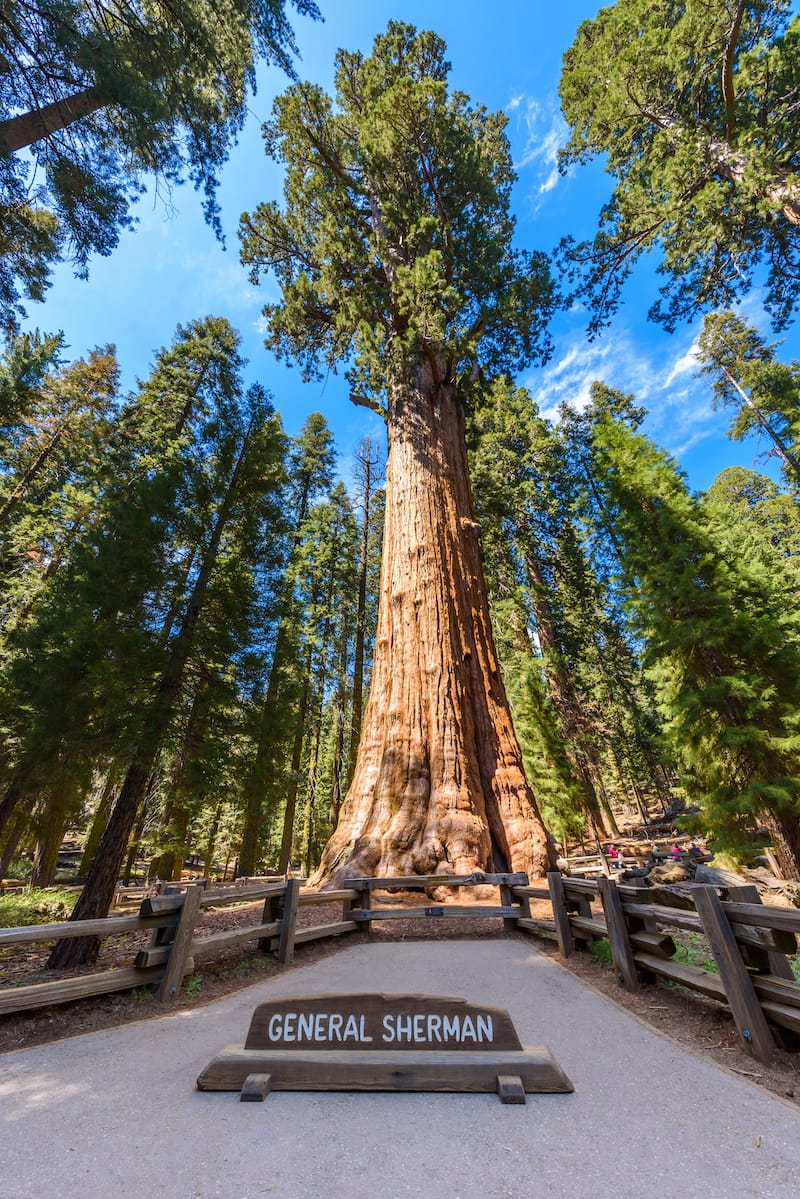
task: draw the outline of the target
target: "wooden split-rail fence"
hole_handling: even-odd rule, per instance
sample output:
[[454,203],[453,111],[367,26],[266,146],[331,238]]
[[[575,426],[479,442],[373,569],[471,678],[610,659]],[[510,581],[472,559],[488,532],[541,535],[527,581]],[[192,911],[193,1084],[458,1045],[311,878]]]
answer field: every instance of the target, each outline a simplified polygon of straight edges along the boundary
[[[178,996],[184,978],[195,972],[197,959],[249,941],[287,966],[293,963],[295,945],[369,929],[374,920],[497,917],[509,928],[555,940],[563,958],[601,938],[609,941],[614,970],[621,985],[631,992],[660,978],[728,1005],[745,1048],[760,1061],[771,1058],[776,1042],[791,1051],[800,1051],[800,984],[794,979],[789,958],[795,956],[800,925],[800,910],[763,906],[754,886],[719,888],[701,885],[687,886],[671,905],[664,889],[650,893],[644,879],[638,886],[619,884],[608,878],[574,878],[552,871],[543,885],[530,885],[525,874],[476,874],[354,879],[347,888],[319,892],[303,889],[300,880],[292,879],[215,889],[198,884],[142,899],[137,915],[0,930],[0,948],[86,935],[109,936],[151,930],[151,945],[137,951],[131,966],[25,986],[0,988],[0,1016],[134,987],[157,985],[159,998],[166,1003]],[[439,888],[469,889],[477,886],[499,888],[500,903],[430,903],[392,907],[374,892],[415,891],[429,893]],[[259,920],[244,927],[203,935],[201,924],[205,909],[262,901]],[[703,935],[717,967],[715,972],[679,959],[672,932],[678,928]],[[336,920],[311,927],[298,927],[298,909],[317,904],[341,905]],[[553,918],[533,917],[531,900],[547,900]]]

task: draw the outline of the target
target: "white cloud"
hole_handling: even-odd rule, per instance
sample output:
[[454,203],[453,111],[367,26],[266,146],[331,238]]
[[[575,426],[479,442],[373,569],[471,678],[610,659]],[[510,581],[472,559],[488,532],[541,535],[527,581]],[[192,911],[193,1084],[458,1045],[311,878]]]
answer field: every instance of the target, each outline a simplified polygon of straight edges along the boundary
[[707,383],[692,377],[697,361],[696,337],[691,336],[688,345],[685,335],[675,349],[673,338],[667,344],[643,345],[632,336],[629,330],[620,329],[592,343],[579,334],[568,341],[561,356],[550,364],[528,375],[524,382],[545,418],[555,421],[562,403],[578,412],[589,405],[591,385],[595,380],[634,396],[634,401],[648,409],[645,430],[677,457],[702,440],[719,432],[719,416],[714,412]]
[[539,194],[542,195],[553,189],[557,184],[561,176],[556,165],[551,171],[546,180],[539,186]]
[[534,194],[538,199],[537,208],[544,196],[555,188],[561,177],[558,168],[558,151],[567,141],[568,128],[561,115],[555,97],[543,102],[531,96],[521,94],[514,97],[506,107],[506,111],[515,113],[514,127],[511,133],[512,145],[517,145],[521,139],[523,143],[521,153],[516,149],[514,166],[517,171],[529,170],[534,174]]
[[246,270],[233,255],[225,258],[214,246],[210,251],[186,256],[186,268],[197,282],[196,294],[198,301],[210,311],[223,311],[230,314],[235,323],[255,308],[261,308],[265,302],[264,291],[253,286],[248,279]]
[[687,352],[677,359],[664,383],[664,387],[668,387],[680,376],[689,372],[693,372],[697,369],[699,362],[699,352],[698,341],[696,338],[692,343]]
[[670,447],[670,452],[679,460],[687,453],[696,446],[702,442],[713,436],[718,435],[719,429],[714,426],[709,426],[694,433],[678,445],[674,445]]

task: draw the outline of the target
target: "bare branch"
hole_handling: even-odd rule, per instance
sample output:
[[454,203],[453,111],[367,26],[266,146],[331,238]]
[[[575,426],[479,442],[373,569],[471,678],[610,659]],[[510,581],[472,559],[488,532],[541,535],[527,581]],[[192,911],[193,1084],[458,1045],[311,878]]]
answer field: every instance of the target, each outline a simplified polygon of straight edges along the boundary
[[377,400],[370,397],[351,392],[350,399],[355,405],[369,409],[380,417],[384,422],[388,422],[388,415],[386,407]]

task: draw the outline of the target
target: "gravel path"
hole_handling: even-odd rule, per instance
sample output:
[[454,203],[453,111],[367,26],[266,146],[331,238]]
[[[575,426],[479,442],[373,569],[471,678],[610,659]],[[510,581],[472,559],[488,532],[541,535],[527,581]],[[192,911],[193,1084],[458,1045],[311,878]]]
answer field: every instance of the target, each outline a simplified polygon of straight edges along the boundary
[[[800,1191],[800,1116],[795,1108],[654,1033],[524,942],[513,940],[361,944],[193,1011],[8,1054],[0,1062],[0,1180],[9,1199],[57,1195],[61,1199],[110,1199],[125,1195],[186,1199],[261,1199],[389,1199],[424,1194],[456,1199],[523,1199],[528,1195],[621,1199],[673,1195],[686,1199],[795,1199]],[[195,1076],[226,1044],[244,1041],[253,1007],[263,999],[287,994],[363,990],[432,992],[507,1007],[524,1044],[547,1044],[576,1087],[574,1095],[529,1095],[525,1106],[504,1106],[492,1095],[272,1093],[263,1104],[241,1104],[236,1094],[196,1092]]]

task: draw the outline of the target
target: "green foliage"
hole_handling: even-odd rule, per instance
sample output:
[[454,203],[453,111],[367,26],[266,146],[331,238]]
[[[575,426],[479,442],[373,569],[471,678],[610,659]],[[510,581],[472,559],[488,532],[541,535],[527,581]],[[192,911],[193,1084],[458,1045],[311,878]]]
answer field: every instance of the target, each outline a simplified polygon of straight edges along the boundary
[[593,940],[590,945],[590,953],[593,959],[603,966],[607,967],[611,967],[613,963],[610,941],[606,938],[602,938]]
[[7,928],[62,922],[68,919],[76,900],[76,892],[51,888],[21,888],[10,890],[0,896],[0,927]]
[[448,92],[444,43],[435,35],[395,21],[375,40],[371,57],[341,51],[337,54],[335,99],[313,84],[297,83],[275,102],[272,121],[263,128],[267,152],[285,166],[284,205],[265,203],[241,220],[242,256],[254,281],[273,271],[283,292],[282,303],[266,306],[270,348],[301,363],[305,378],[347,362],[356,401],[375,407],[386,397],[387,377],[406,380],[410,364],[427,355],[446,359],[442,370],[453,379],[479,362],[492,369],[521,364],[534,358],[554,296],[545,258],[513,249],[509,197],[513,175],[503,116],[472,107],[462,93]]
[[4,353],[0,362],[0,432],[5,436],[25,419],[37,395],[38,389],[44,378],[58,363],[63,344],[63,335],[43,336],[38,331],[8,336]]
[[203,980],[200,975],[196,974],[185,981],[184,988],[185,993],[189,998],[193,998],[200,994],[203,988]]
[[21,881],[28,881],[31,876],[33,864],[31,857],[24,853],[20,853],[13,859],[8,868],[6,876],[10,879]]
[[593,451],[603,495],[621,554],[619,582],[633,626],[642,640],[644,661],[669,737],[683,767],[687,792],[702,808],[702,824],[714,844],[733,849],[752,844],[761,821],[786,841],[788,869],[797,850],[795,833],[800,805],[800,636],[793,578],[783,568],[778,555],[753,535],[754,552],[749,554],[744,527],[732,527],[730,511],[712,498],[702,503],[691,496],[670,458],[604,411],[595,414]]
[[[601,834],[615,832],[608,801],[640,803],[654,795],[659,764],[652,709],[637,659],[607,584],[590,563],[592,539],[583,526],[587,477],[576,421],[555,430],[538,415],[527,393],[500,377],[488,387],[474,390],[470,408],[471,467],[492,599],[493,619],[505,680],[528,775],[551,830],[562,840],[598,829]],[[608,404],[635,417],[627,397],[607,396]]]
[[698,934],[689,932],[680,934],[680,943],[676,945],[675,960],[699,967],[711,973],[718,973],[717,965],[710,953],[708,943]]
[[774,572],[782,569],[795,579],[795,587],[800,588],[800,511],[795,498],[781,489],[769,478],[741,467],[731,467],[722,471],[708,490],[706,501],[720,512],[720,518],[725,519],[745,537],[750,555],[764,560],[768,568]]
[[[293,76],[291,57],[296,51],[283,0],[182,0],[181,4],[63,0],[58,5],[8,0],[0,29],[0,146],[15,151],[30,146],[33,160],[0,150],[0,324],[13,324],[21,294],[41,300],[52,259],[65,248],[83,274],[90,252],[111,253],[121,229],[131,224],[128,205],[141,190],[142,172],[153,172],[171,184],[186,176],[205,193],[205,216],[218,228],[215,182],[229,145],[243,123],[259,57],[268,60]],[[291,0],[297,12],[313,18],[319,16],[314,0]],[[30,187],[34,169],[38,172],[37,187]]]
[[7,356],[6,381],[15,378],[13,412],[9,409],[5,426],[0,433],[0,568],[6,581],[1,625],[10,631],[32,611],[62,561],[67,557],[76,532],[95,511],[103,464],[112,428],[111,414],[118,395],[118,367],[112,346],[94,351],[84,360],[57,366],[60,337],[31,341],[26,336],[14,340]]
[[796,489],[800,486],[800,363],[783,364],[777,359],[774,345],[768,345],[760,333],[731,312],[717,312],[706,317],[698,344],[698,354],[702,373],[711,379],[715,402],[734,409],[735,415],[728,433],[733,439],[740,440],[753,432],[766,433],[773,443],[773,452],[780,458],[787,483]]
[[[32,416],[9,435],[7,490],[6,558],[11,586],[7,589],[6,656],[0,676],[0,718],[4,762],[0,778],[17,809],[40,807],[32,826],[40,840],[81,810],[97,775],[122,781],[131,762],[161,754],[160,771],[153,774],[145,816],[152,823],[167,779],[174,808],[163,835],[179,865],[190,825],[202,806],[233,780],[246,733],[243,708],[271,611],[270,594],[282,553],[286,442],[267,396],[258,386],[243,394],[237,336],[225,321],[209,318],[179,329],[174,344],[159,353],[153,373],[117,413],[97,398],[96,378],[116,380],[114,358],[100,355],[50,374],[40,387],[31,410],[42,429],[40,450]],[[42,542],[47,569],[17,568],[12,550],[27,564],[34,530]],[[153,838],[149,824],[139,837]]]
[[658,245],[664,255],[659,271],[667,279],[650,315],[670,328],[699,311],[729,306],[751,286],[756,272],[768,268],[765,301],[779,329],[792,321],[800,287],[800,258],[796,102],[800,76],[800,21],[788,0],[750,0],[734,6],[726,0],[619,0],[582,24],[564,59],[560,90],[563,110],[573,132],[561,159],[563,167],[601,155],[616,184],[593,244],[565,244],[566,258],[582,273],[581,294],[593,304],[592,328],[605,324],[617,305],[621,287],[640,254]]

